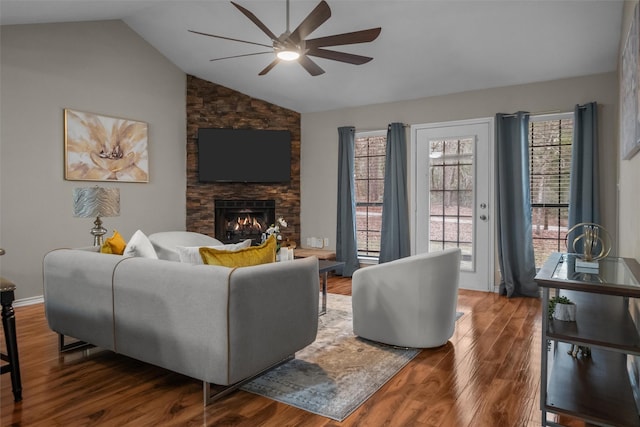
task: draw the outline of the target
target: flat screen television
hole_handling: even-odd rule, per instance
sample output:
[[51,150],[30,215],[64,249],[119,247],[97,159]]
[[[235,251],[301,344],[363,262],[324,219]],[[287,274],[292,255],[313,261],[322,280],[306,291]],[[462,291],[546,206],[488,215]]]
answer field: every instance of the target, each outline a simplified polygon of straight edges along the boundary
[[199,128],[198,133],[198,170],[200,182],[235,182],[258,183],[282,183],[290,181],[291,157],[291,133],[286,130],[266,130],[244,129],[214,128]]

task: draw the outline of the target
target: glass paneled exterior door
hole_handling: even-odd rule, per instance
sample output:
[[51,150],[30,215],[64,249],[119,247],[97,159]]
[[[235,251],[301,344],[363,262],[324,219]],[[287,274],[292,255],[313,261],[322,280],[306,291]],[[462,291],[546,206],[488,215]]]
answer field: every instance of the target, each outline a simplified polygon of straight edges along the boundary
[[492,182],[491,166],[493,121],[489,119],[480,119],[476,121],[452,122],[437,124],[416,125],[412,126],[412,153],[414,165],[412,183],[416,207],[413,219],[416,253],[431,252],[458,247],[462,252],[460,288],[476,290],[492,290],[494,282],[492,216],[491,212]]

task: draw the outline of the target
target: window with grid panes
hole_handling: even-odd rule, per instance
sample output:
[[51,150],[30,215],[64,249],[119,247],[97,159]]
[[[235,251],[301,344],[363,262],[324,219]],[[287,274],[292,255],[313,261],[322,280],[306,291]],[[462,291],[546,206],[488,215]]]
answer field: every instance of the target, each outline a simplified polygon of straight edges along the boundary
[[571,152],[573,133],[573,117],[571,113],[558,115],[531,117],[529,128],[530,182],[534,252],[536,261],[536,267],[540,268],[549,255],[553,252],[562,252],[566,250],[564,238],[568,229],[569,190],[571,163]]
[[474,138],[468,137],[430,141],[430,212],[429,216],[430,232],[430,251],[439,251],[456,247],[462,250],[461,270],[473,270],[473,226],[474,178]]
[[356,204],[356,227],[358,256],[379,258],[382,215],[382,206],[384,190],[384,179],[386,144],[386,131],[377,132],[357,133],[355,139],[355,160],[354,165]]

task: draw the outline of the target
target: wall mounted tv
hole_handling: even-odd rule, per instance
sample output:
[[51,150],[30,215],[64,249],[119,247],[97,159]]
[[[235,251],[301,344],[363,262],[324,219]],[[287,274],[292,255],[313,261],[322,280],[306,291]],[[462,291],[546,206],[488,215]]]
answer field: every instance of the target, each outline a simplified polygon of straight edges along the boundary
[[289,131],[283,130],[264,130],[217,128],[199,128],[198,133],[198,158],[199,182],[212,182],[281,183],[290,181],[291,157],[291,135]]

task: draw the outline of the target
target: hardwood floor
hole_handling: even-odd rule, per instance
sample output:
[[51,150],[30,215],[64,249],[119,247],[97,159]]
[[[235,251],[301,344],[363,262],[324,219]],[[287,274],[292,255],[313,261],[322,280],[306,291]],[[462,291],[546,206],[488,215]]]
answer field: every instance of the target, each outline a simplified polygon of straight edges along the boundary
[[[23,386],[23,402],[13,403],[9,374],[0,376],[1,389],[0,424],[4,426],[149,426],[168,425],[191,426],[493,426],[537,426],[541,425],[539,405],[540,345],[540,299],[524,298],[507,299],[496,294],[461,290],[457,309],[464,312],[449,343],[440,348],[424,350],[399,373],[342,423],[316,415],[241,390],[218,402],[203,408],[202,382],[96,348],[60,355],[57,350],[57,336],[48,329],[42,304],[16,308],[19,347]],[[351,280],[335,277],[329,279],[329,292],[350,295]]]

